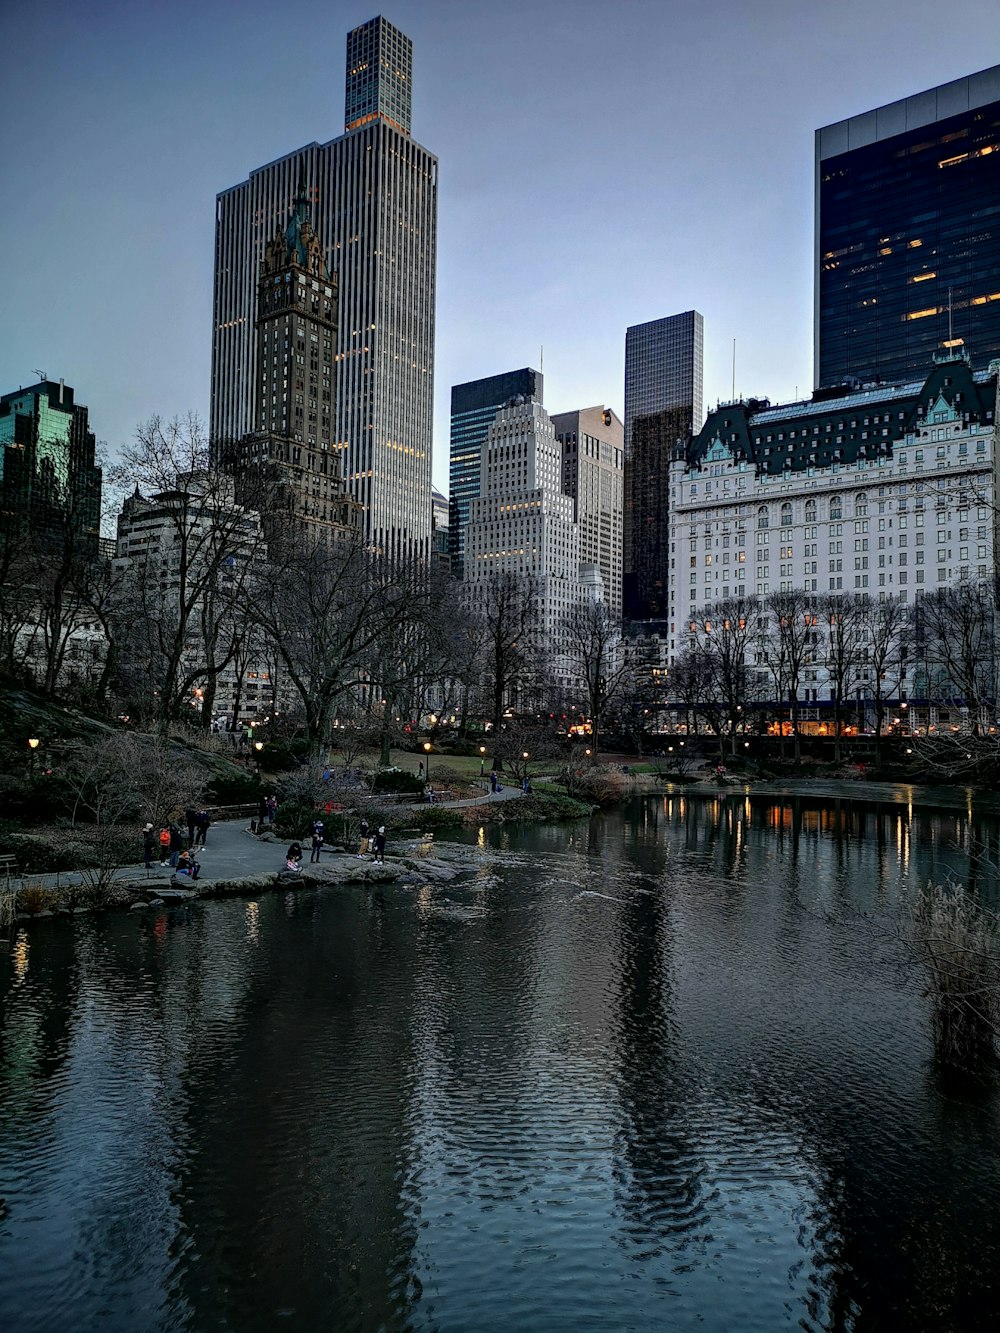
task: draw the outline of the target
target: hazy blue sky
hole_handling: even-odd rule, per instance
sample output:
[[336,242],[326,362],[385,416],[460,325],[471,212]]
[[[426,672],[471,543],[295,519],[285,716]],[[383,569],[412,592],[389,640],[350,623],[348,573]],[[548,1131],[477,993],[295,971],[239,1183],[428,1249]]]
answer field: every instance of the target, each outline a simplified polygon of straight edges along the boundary
[[454,0],[392,0],[391,4],[256,0],[53,0],[30,4],[7,0],[0,21],[4,49],[0,157],[5,198],[0,217],[0,391],[33,382],[37,368],[71,383],[89,406],[94,430],[114,451],[145,416],[208,410],[214,196],[275,156],[342,133],[344,43],[347,30],[381,11],[414,40],[414,137],[440,158],[435,454],[434,481],[446,487],[450,384],[545,359],[546,405],[553,411],[605,402],[622,413],[625,326],[694,307],[706,316],[706,404],[730,395],[732,339],[737,338],[736,391],[786,399],[811,385],[813,131],[816,127],[1000,61],[1000,9],[993,0],[838,0],[649,0],[471,3]]

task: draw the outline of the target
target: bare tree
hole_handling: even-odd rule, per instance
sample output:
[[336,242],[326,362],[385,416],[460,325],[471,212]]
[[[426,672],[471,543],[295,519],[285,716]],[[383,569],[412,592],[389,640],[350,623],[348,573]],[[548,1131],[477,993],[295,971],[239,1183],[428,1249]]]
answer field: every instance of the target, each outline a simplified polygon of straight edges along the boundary
[[719,740],[720,759],[723,755],[723,736],[728,730],[732,753],[736,755],[737,731],[751,693],[748,657],[760,604],[755,596],[746,596],[723,601],[699,613],[692,621],[697,642],[697,661],[702,677],[703,714]]
[[301,704],[305,728],[314,757],[320,757],[330,742],[331,724],[342,701],[357,696],[369,680],[367,673],[376,648],[393,629],[402,635],[409,618],[410,581],[388,562],[375,558],[355,540],[336,544],[290,545],[261,582],[250,609],[269,642]]
[[995,707],[995,600],[993,585],[984,579],[941,588],[922,597],[918,603],[916,616],[924,660],[928,669],[928,683],[935,682],[938,692],[951,702],[961,701],[969,711],[973,732],[979,734],[979,710]]
[[810,610],[807,595],[801,590],[772,593],[767,602],[771,617],[772,641],[776,650],[773,665],[769,664],[781,702],[784,698],[788,700],[795,759],[801,758],[801,742],[799,720],[799,694],[804,666],[812,659],[817,618]]
[[882,764],[882,738],[886,700],[898,693],[907,674],[907,661],[912,635],[912,623],[909,611],[898,598],[891,597],[874,601],[866,597],[860,604],[864,625],[864,656],[871,668],[876,715],[875,736],[876,763]]
[[181,716],[195,686],[214,681],[231,659],[231,640],[223,631],[228,616],[238,615],[249,594],[250,574],[262,553],[262,534],[257,516],[236,501],[233,478],[209,468],[209,443],[197,416],[167,422],[155,416],[137,429],[135,441],[126,450],[114,476],[135,481],[135,493],[125,508],[148,515],[148,542],[134,554],[126,576],[133,613],[127,644],[133,666],[152,688],[151,710],[161,734],[165,735],[171,722]]
[[592,750],[595,757],[599,754],[601,731],[608,713],[630,679],[630,665],[622,640],[620,624],[604,602],[588,599],[577,609],[565,617],[561,628],[570,671],[582,678],[592,730]]
[[500,738],[505,708],[519,703],[535,687],[544,669],[544,655],[540,632],[537,583],[533,578],[518,576],[510,572],[498,572],[486,579],[466,586],[468,613],[477,616],[481,626],[483,649],[482,673],[487,705],[495,736]]
[[820,597],[817,608],[817,618],[825,633],[825,663],[830,691],[834,707],[834,755],[837,762],[841,760],[842,744],[842,729],[844,710],[859,681],[863,662],[867,655],[866,646],[868,618],[864,601],[858,598],[837,593],[830,593]]

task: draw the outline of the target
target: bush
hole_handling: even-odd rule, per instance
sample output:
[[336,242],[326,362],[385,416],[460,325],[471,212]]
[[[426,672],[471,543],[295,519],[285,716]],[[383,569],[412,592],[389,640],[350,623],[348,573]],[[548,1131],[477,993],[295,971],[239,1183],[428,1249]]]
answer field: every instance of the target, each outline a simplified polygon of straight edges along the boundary
[[261,783],[254,774],[234,768],[232,772],[216,775],[206,790],[205,799],[208,804],[217,805],[229,805],[250,804],[258,801],[261,793]]
[[595,766],[580,769],[568,767],[563,770],[561,779],[569,795],[588,804],[604,805],[613,804],[624,800],[628,792],[628,781],[618,768],[610,766]]
[[373,794],[419,794],[423,791],[424,781],[416,774],[394,767],[377,770],[370,788]]
[[[317,803],[304,796],[297,796],[281,801],[278,806],[274,818],[274,831],[283,838],[300,839],[310,834],[312,825],[317,817]],[[324,820],[327,816],[321,815]]]
[[16,911],[33,917],[44,911],[49,910],[56,905],[56,896],[53,891],[39,886],[29,886],[19,890],[16,896]]
[[266,741],[258,756],[261,768],[270,773],[284,773],[297,769],[302,765],[308,754],[308,743],[300,738]]

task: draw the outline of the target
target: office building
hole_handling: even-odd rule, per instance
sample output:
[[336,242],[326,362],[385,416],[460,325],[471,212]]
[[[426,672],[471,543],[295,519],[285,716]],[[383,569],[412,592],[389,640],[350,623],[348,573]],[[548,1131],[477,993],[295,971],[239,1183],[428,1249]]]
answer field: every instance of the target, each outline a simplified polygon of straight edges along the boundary
[[364,537],[375,548],[394,558],[429,556],[437,201],[437,159],[410,137],[412,43],[383,18],[375,18],[349,34],[344,134],[324,144],[313,142],[251,173],[248,179],[217,196],[211,430],[217,449],[254,431],[257,396],[252,373],[258,362],[258,335],[254,308],[260,265],[268,241],[284,226],[303,182],[328,269],[337,282],[338,310],[330,453],[336,456],[350,492],[362,504]]
[[432,562],[446,573],[451,571],[451,563],[449,549],[449,501],[436,487],[431,490],[431,524],[432,536],[431,540]]
[[482,445],[482,470],[480,494],[471,500],[465,546],[465,581],[474,585],[500,572],[532,580],[538,599],[539,652],[548,652],[554,684],[566,690],[579,686],[566,650],[565,621],[586,596],[604,596],[598,572],[593,565],[581,566],[579,532],[574,516],[574,502],[562,490],[562,450],[549,417],[540,403],[521,401],[499,409]]
[[[940,587],[993,579],[995,565],[997,361],[986,371],[973,371],[962,348],[937,354],[923,379],[844,393],[817,391],[810,400],[773,407],[764,399],[720,405],[687,447],[678,448],[671,463],[672,519],[676,556],[669,587],[670,660],[686,648],[690,623],[718,604],[735,599],[801,591],[809,598],[857,594],[909,604]],[[823,699],[827,681],[821,661],[805,663],[802,699]]]
[[[651,621],[664,614],[663,599],[655,590],[666,590],[669,573],[669,495],[664,487],[669,454],[677,438],[683,438],[701,426],[703,410],[703,317],[694,310],[628,328],[626,336],[625,373],[625,438],[623,554],[623,601],[626,620]],[[641,440],[634,439],[638,419],[656,417],[658,423],[641,427]]]
[[269,241],[261,264],[257,300],[257,387],[256,430],[239,442],[232,452],[239,502],[260,510],[272,555],[282,544],[327,543],[355,535],[360,530],[361,506],[347,493],[336,453],[330,450],[334,388],[334,350],[337,334],[337,284],[327,267],[323,247],[311,224],[308,198],[303,184],[286,226]]
[[816,253],[814,263],[814,382],[818,385],[900,383],[921,377],[938,347],[964,347],[974,368],[983,369],[1000,353],[1000,69],[999,65],[819,129],[815,137]]
[[33,542],[48,540],[62,543],[69,532],[89,553],[97,554],[100,522],[102,474],[95,462],[95,437],[89,426],[88,408],[74,402],[74,390],[62,381],[45,380],[32,386],[0,396],[0,524],[8,535],[29,537]]
[[543,375],[528,367],[453,386],[451,393],[449,506],[449,550],[456,577],[462,578],[464,569],[465,530],[469,521],[470,504],[480,491],[480,457],[482,445],[499,408],[520,399],[526,402],[543,403]]
[[601,405],[553,415],[552,422],[557,438],[562,446],[562,483],[564,492],[574,501],[574,515],[579,531],[580,561],[599,568],[608,607],[619,618],[622,610],[622,556],[624,433],[623,423],[611,409]]

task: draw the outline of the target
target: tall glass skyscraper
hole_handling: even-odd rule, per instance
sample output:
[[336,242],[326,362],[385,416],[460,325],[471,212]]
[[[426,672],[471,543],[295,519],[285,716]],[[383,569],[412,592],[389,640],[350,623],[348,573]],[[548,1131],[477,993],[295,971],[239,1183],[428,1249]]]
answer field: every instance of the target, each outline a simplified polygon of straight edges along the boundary
[[815,382],[821,387],[856,379],[862,383],[918,381],[926,375],[935,351],[943,346],[964,347],[977,369],[1000,355],[1000,65],[820,129],[815,140],[816,237],[815,273]]
[[[363,506],[363,533],[373,547],[393,557],[429,557],[437,203],[437,159],[410,138],[412,43],[380,16],[348,35],[344,135],[324,144],[312,143],[251,173],[249,179],[221,193],[217,198],[211,424],[217,448],[256,430],[254,369],[257,364],[256,294],[259,268],[266,244],[283,228],[303,180],[316,229],[339,287],[334,426],[331,446],[350,491]],[[277,388],[291,400],[298,391],[291,379]],[[294,349],[306,359],[308,347]]]
[[528,402],[543,403],[543,374],[530,368],[524,368],[453,386],[451,393],[450,467],[449,488],[449,551],[455,576],[463,577],[465,530],[469,521],[471,501],[480,494],[480,469],[482,445],[499,409],[519,397]]
[[53,541],[60,544],[71,534],[81,548],[96,555],[98,550],[103,472],[95,462],[96,440],[89,426],[88,408],[74,401],[74,390],[63,382],[46,381],[0,396],[0,530],[5,538],[35,542]]
[[[693,310],[627,328],[625,355],[625,415],[623,611],[627,620],[644,620],[664,614],[669,577],[668,495],[665,491],[670,451],[677,437],[684,438],[703,424],[703,316]],[[641,420],[656,416],[658,425],[636,429]],[[651,594],[650,589],[663,589],[663,597]]]

